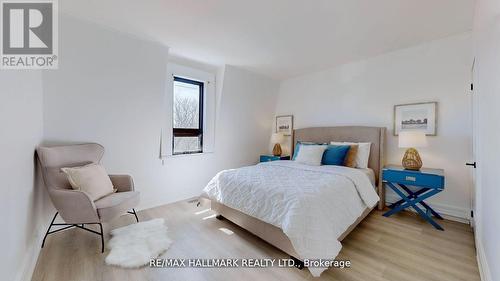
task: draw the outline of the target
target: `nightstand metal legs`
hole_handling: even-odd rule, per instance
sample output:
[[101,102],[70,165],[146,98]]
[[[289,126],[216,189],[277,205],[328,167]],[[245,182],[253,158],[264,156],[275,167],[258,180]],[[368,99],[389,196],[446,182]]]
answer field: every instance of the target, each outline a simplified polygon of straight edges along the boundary
[[[416,192],[412,192],[408,187],[402,184],[399,184],[400,187],[406,191],[409,195],[408,197],[411,199],[416,199],[420,195],[428,190],[429,189],[423,188],[421,189]],[[423,201],[419,202],[427,211],[427,213],[431,212],[430,213],[437,218],[442,220],[443,219],[441,215],[439,214]],[[406,201],[402,199],[390,205],[389,208],[393,209],[393,208],[402,203]]]
[[[386,218],[398,212],[407,208],[411,207],[423,218],[437,229],[444,230],[441,226],[432,219],[431,215],[433,215],[439,219],[444,219],[428,205],[423,201],[426,199],[442,191],[442,189],[422,188],[416,192],[412,192],[408,187],[402,184],[398,184],[389,182],[385,182],[395,193],[399,195],[402,199],[395,203],[389,206],[391,210],[383,214]],[[419,204],[425,208],[425,211],[420,208],[417,204]],[[404,194],[402,190],[404,190],[408,195]]]

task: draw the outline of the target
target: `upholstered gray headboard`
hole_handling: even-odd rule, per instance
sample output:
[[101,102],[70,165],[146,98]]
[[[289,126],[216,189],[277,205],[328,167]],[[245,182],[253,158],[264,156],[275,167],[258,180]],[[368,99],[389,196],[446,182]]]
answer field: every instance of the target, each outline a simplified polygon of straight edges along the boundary
[[298,141],[328,143],[332,141],[361,142],[370,142],[371,146],[368,167],[374,170],[377,184],[379,187],[379,180],[381,176],[381,171],[384,165],[384,154],[386,127],[352,126],[340,126],[338,127],[315,127],[298,129],[294,130],[293,138],[292,151]]

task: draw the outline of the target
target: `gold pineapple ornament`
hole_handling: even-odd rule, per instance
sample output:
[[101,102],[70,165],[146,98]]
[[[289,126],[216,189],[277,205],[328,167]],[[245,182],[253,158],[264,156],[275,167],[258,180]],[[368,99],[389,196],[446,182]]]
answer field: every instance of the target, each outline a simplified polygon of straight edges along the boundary
[[418,152],[415,148],[408,148],[406,151],[402,160],[402,165],[405,169],[410,170],[419,170],[422,166],[422,161],[420,156]]
[[422,166],[422,161],[420,156],[418,152],[414,147],[423,147],[427,146],[427,142],[425,132],[416,130],[414,131],[403,131],[399,132],[399,147],[403,148],[407,148],[402,160],[402,165],[405,169],[412,170],[419,170]]
[[272,152],[274,156],[281,156],[282,152],[281,145],[278,143],[276,143],[273,148],[273,151]]

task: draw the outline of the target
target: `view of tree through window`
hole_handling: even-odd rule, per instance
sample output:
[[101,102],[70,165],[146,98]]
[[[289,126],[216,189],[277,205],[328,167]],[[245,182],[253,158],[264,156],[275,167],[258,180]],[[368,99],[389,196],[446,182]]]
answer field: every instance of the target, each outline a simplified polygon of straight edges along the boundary
[[202,112],[203,96],[203,83],[201,82],[178,77],[174,77],[173,96],[173,154],[199,153],[202,152],[202,133],[203,116]]
[[199,93],[200,89],[199,85],[190,84],[183,82],[178,81],[174,81],[174,128],[199,128]]

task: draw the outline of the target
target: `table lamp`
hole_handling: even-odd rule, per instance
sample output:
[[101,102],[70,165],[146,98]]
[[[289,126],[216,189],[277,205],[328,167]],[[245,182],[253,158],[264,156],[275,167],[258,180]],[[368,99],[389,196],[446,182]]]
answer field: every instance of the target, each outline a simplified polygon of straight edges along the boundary
[[284,135],[281,133],[274,133],[271,138],[271,142],[275,144],[272,152],[274,156],[281,156],[282,152],[281,146],[280,143],[283,142],[284,138]]
[[403,131],[399,133],[399,148],[408,148],[406,151],[402,160],[402,165],[405,169],[410,170],[419,170],[422,166],[422,161],[418,152],[415,148],[419,147],[423,147],[427,146],[427,142],[425,132],[421,131]]

